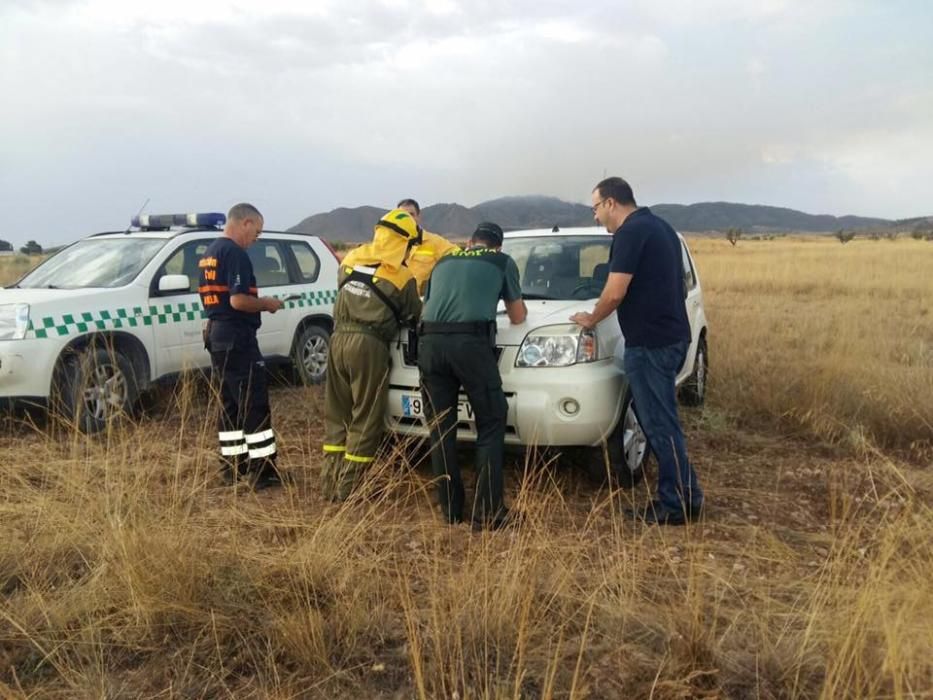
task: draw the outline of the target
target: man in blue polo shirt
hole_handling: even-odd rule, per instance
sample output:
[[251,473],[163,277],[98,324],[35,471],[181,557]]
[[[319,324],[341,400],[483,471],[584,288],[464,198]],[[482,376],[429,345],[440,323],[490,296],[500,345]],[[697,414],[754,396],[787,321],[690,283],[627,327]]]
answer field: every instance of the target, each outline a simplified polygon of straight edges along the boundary
[[614,235],[610,256],[610,274],[593,313],[579,312],[570,319],[589,330],[616,310],[625,342],[624,369],[640,422],[658,462],[658,486],[656,499],[636,515],[649,523],[680,525],[697,518],[703,504],[703,492],[687,455],[685,439],[677,412],[676,377],[685,360],[692,337],[685,305],[681,242],[673,228],[645,207],[638,207],[630,186],[623,178],[611,177],[600,182],[592,192],[594,219]]

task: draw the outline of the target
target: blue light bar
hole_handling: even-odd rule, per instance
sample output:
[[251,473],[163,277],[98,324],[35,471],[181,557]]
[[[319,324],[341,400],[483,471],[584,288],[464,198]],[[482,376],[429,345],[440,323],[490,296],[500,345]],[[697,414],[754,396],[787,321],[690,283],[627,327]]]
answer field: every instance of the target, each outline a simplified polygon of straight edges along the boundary
[[213,213],[199,213],[156,215],[150,214],[134,216],[131,221],[131,226],[142,229],[167,229],[174,226],[197,227],[222,227],[226,221],[225,213]]

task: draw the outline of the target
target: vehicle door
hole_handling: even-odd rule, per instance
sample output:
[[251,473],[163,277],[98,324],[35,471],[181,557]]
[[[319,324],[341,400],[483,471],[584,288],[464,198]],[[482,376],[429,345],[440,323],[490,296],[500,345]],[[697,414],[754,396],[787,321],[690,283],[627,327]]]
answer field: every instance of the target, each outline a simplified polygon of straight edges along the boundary
[[[252,264],[257,284],[259,296],[275,296],[281,298],[296,291],[289,288],[291,282],[284,240],[264,236],[246,249]],[[292,338],[289,332],[289,310],[284,308],[275,314],[265,313],[261,315],[262,324],[257,336],[261,351],[264,356],[288,356]]]
[[[172,252],[158,270],[150,286],[150,312],[157,339],[159,375],[177,372],[187,369],[210,366],[210,356],[204,348],[202,334],[203,310],[198,292],[199,273],[198,262],[214,238],[208,238],[185,242]],[[158,279],[165,274],[183,274],[188,276],[189,287],[187,292],[165,294],[158,292]]]
[[696,353],[698,339],[702,323],[702,294],[693,262],[685,242],[682,238],[680,242],[681,246],[684,281],[685,304],[691,331],[691,344],[683,367],[677,381],[689,375],[693,367],[693,359]]

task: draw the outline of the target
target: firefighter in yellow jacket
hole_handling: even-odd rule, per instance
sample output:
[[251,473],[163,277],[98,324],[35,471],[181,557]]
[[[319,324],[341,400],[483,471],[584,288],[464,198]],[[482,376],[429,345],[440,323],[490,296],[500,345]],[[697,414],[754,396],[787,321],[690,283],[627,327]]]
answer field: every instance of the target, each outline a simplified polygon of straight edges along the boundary
[[[428,280],[435,265],[442,257],[455,250],[460,250],[459,246],[447,240],[438,234],[422,231],[420,243],[412,248],[406,264],[416,279],[419,295],[423,295]],[[420,225],[421,221],[421,209],[419,204],[415,199],[405,198],[398,203],[397,208],[406,211],[413,216],[416,222]]]
[[328,354],[325,397],[324,467],[322,473],[322,490],[325,498],[342,501],[348,497],[369,464],[373,461],[382,438],[390,365],[389,344],[396,338],[399,327],[417,322],[421,307],[414,276],[405,263],[411,249],[420,243],[421,230],[413,216],[401,209],[395,209],[383,216],[375,226],[373,242],[352,250],[341,263],[338,294],[334,309],[335,328]]

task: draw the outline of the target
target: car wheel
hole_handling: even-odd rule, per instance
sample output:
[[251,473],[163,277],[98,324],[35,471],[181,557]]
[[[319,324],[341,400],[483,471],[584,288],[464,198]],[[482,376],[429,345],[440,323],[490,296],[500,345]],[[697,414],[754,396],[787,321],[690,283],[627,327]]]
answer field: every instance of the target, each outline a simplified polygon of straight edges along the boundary
[[[647,438],[639,423],[635,410],[631,392],[627,392],[623,405],[622,415],[617,425],[607,439],[605,452],[601,448],[590,450],[591,456],[586,462],[586,469],[590,478],[600,483],[604,482],[608,476],[622,488],[632,488],[643,480],[645,467],[650,452]],[[608,470],[606,462],[604,455],[608,456]]]
[[83,432],[91,434],[103,431],[116,419],[130,415],[139,395],[135,373],[130,362],[120,351],[111,348],[89,347],[67,361],[62,372],[62,385],[60,389],[61,404],[66,417]]
[[632,488],[642,481],[649,450],[648,440],[640,424],[635,409],[634,401],[629,390],[623,404],[622,417],[608,440],[607,448],[613,475],[620,487]]
[[679,396],[681,403],[688,406],[699,406],[704,403],[708,381],[708,350],[705,336],[701,336],[699,340],[694,363],[693,371],[681,387]]
[[305,385],[314,385],[325,382],[330,333],[322,327],[308,324],[304,326],[297,334],[293,347],[292,360],[301,383]]

